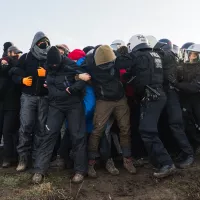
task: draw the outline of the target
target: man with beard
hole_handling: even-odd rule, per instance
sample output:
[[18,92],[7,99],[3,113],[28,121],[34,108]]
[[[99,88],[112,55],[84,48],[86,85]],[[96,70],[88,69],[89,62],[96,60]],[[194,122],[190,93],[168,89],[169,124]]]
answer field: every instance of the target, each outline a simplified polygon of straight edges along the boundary
[[10,167],[12,160],[13,162],[16,158],[17,133],[19,126],[19,120],[20,98],[20,90],[18,86],[16,86],[9,75],[9,70],[16,66],[18,60],[22,51],[20,51],[17,47],[13,46],[12,46],[8,48],[7,52],[7,56],[2,58],[0,61],[0,113],[1,129],[3,133],[4,145],[4,158],[2,166],[4,168]]
[[34,161],[34,151],[39,145],[44,133],[48,109],[48,100],[47,96],[48,92],[44,85],[45,80],[46,76],[46,70],[44,69],[44,65],[46,61],[48,51],[50,47],[50,42],[46,35],[42,32],[37,32],[34,38],[29,52],[21,57],[16,68],[13,69],[12,72],[14,82],[21,85],[22,92],[21,101],[20,123],[19,136],[19,143],[17,147],[18,152],[19,156],[19,162],[18,166],[16,170],[21,172],[25,170],[28,166],[28,159],[32,151],[32,157]]

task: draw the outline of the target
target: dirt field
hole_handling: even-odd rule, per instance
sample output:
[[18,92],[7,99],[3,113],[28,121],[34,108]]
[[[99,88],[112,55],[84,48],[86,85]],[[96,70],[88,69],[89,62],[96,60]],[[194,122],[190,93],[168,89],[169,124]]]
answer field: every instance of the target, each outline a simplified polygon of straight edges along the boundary
[[188,170],[179,170],[175,176],[160,180],[156,179],[151,176],[152,170],[148,165],[142,168],[139,168],[137,175],[130,175],[124,170],[122,166],[119,166],[120,172],[120,176],[114,177],[110,175],[102,168],[98,170],[99,178],[95,180],[86,178],[83,184],[77,185],[70,184],[71,171],[67,170],[63,171],[51,171],[43,184],[38,186],[31,183],[31,174],[27,173],[16,173],[15,168],[7,170],[3,169],[0,169],[0,200],[70,200],[74,199],[83,200],[195,200],[200,199],[200,159],[198,159],[192,168]]

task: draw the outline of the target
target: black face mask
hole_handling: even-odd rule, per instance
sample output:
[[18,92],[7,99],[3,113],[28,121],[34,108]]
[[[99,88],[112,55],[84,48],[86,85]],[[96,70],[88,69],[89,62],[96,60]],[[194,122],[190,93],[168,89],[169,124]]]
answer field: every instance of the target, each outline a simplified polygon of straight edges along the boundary
[[12,56],[13,61],[14,60],[18,60],[19,56],[17,54],[16,56]]
[[44,43],[42,43],[39,45],[37,46],[41,49],[45,49],[49,46],[48,45],[45,41]]

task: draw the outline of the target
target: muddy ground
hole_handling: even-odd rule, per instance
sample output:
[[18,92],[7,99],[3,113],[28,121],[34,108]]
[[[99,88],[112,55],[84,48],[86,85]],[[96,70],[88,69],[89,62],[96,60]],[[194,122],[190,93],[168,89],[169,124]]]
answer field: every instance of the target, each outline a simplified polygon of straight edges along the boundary
[[98,169],[99,178],[95,180],[86,178],[83,184],[77,185],[70,184],[70,179],[73,171],[67,170],[61,171],[55,170],[51,170],[44,183],[38,186],[31,183],[31,173],[17,173],[14,167],[10,169],[0,169],[0,200],[70,200],[74,199],[83,200],[195,200],[200,199],[200,158],[197,159],[192,168],[187,170],[179,170],[175,176],[167,178],[163,180],[159,180],[152,177],[152,168],[148,165],[138,169],[137,175],[130,175],[124,170],[122,166],[118,166],[120,170],[120,175],[116,177],[110,175],[103,169]]

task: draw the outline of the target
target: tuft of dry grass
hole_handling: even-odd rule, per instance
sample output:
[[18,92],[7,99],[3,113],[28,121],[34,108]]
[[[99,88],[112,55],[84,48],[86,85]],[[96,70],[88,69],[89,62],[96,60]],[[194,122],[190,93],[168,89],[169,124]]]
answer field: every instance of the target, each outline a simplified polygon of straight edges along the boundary
[[16,200],[73,200],[73,196],[72,198],[69,194],[69,191],[61,189],[57,189],[57,188],[52,186],[52,183],[49,182],[38,185],[33,185],[30,189],[23,192]]

